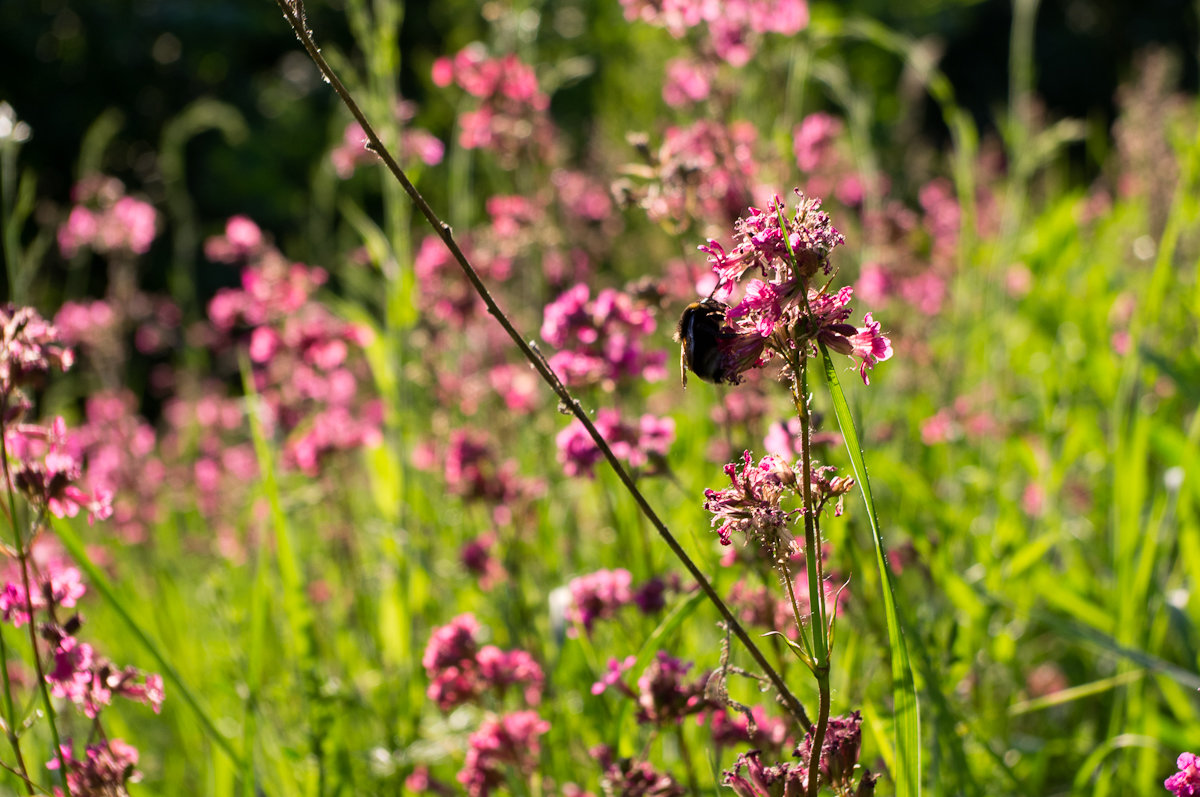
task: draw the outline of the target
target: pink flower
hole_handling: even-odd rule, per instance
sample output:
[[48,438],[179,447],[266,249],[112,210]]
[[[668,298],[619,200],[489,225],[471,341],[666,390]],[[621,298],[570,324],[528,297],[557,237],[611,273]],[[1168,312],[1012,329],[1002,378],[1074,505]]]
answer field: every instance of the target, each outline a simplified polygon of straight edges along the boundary
[[11,470],[12,485],[27,497],[34,506],[45,509],[57,517],[75,517],[81,509],[86,510],[89,523],[110,517],[112,513],[112,497],[110,492],[101,488],[89,493],[77,486],[82,478],[81,452],[77,443],[68,437],[65,421],[61,417],[55,419],[49,428],[21,423],[5,430],[5,441],[10,455],[18,460]]
[[157,213],[151,205],[126,195],[117,201],[111,210],[111,230],[105,242],[109,250],[124,248],[138,255],[147,253],[156,234]]
[[639,708],[637,718],[639,722],[660,725],[676,724],[686,716],[699,713],[711,707],[710,701],[704,695],[709,673],[702,673],[696,681],[687,682],[684,678],[693,665],[672,657],[663,651],[658,651],[655,658],[637,681],[638,693],[637,700]]
[[569,386],[596,384],[611,392],[621,380],[655,381],[665,377],[666,351],[647,351],[644,344],[657,326],[651,310],[636,303],[629,294],[610,289],[602,290],[592,301],[587,284],[579,283],[566,291],[545,308],[541,333],[546,342],[563,349],[550,357],[549,364]]
[[[142,775],[135,768],[140,758],[137,749],[117,738],[86,746],[84,760],[74,759],[73,746],[70,741],[60,747],[62,758],[66,763],[67,771],[64,775],[72,794],[89,795],[118,795],[127,793],[126,784],[139,781]],[[60,769],[60,759],[55,755],[46,765],[47,769],[56,770]],[[56,789],[56,794],[61,794],[60,790]]]
[[857,333],[848,338],[853,349],[853,356],[861,359],[860,375],[866,385],[870,384],[866,371],[871,368],[878,362],[890,359],[893,354],[890,340],[880,332],[880,324],[873,321],[871,313],[866,313],[864,320],[865,326],[859,329]]
[[540,750],[538,739],[551,725],[532,711],[518,711],[499,718],[489,717],[468,739],[469,746],[464,765],[457,778],[471,797],[486,797],[507,782],[510,773],[523,778],[531,774],[535,768]]
[[[636,428],[623,422],[616,410],[606,408],[597,412],[594,425],[615,456],[628,462],[630,466],[637,468],[647,464],[651,455],[665,455],[675,437],[674,419],[643,415]],[[590,478],[594,475],[594,465],[602,459],[602,454],[581,422],[576,418],[556,436],[559,460],[568,476],[584,475]]]
[[[591,690],[592,695],[600,695],[610,687],[620,683],[623,675],[633,667],[636,662],[636,656],[630,655],[623,660],[619,660],[615,658],[610,658],[607,664],[606,671],[599,680],[592,685]],[[627,686],[625,691],[629,691]]]
[[76,205],[72,209],[65,224],[60,227],[57,234],[57,239],[60,252],[66,258],[74,257],[80,249],[91,244],[96,237],[99,227],[99,222],[95,214],[88,208],[81,205]]
[[124,186],[117,180],[110,178],[92,178],[79,183],[73,193],[77,202],[58,232],[59,247],[64,257],[73,257],[81,248],[89,247],[103,254],[123,252],[139,255],[147,253],[156,235],[158,212],[147,203],[124,194]]
[[[619,609],[632,602],[631,582],[632,578],[630,571],[623,569],[601,570],[576,578],[569,582],[568,589],[571,595],[571,604],[567,612],[567,618],[573,625],[578,624],[589,634],[597,620],[610,618],[616,615]],[[573,626],[568,633],[574,636],[575,630]]]
[[842,121],[822,111],[807,116],[793,129],[793,146],[798,167],[805,172],[814,172],[832,157],[834,140],[841,134],[843,127]]
[[690,103],[700,102],[708,97],[710,92],[711,69],[702,64],[683,59],[675,59],[667,63],[667,73],[663,88],[663,99],[670,107],[682,107]]
[[732,545],[732,533],[738,532],[755,541],[774,556],[794,549],[797,543],[788,528],[793,512],[783,510],[780,503],[785,493],[796,490],[796,474],[784,460],[771,454],[766,456],[755,466],[748,450],[744,454],[740,473],[736,462],[727,464],[724,469],[732,486],[720,491],[706,488],[704,508],[713,514],[712,525],[719,526],[718,535],[722,545]]
[[74,355],[71,349],[64,345],[58,330],[31,308],[6,304],[0,306],[0,332],[3,349],[0,355],[0,395],[9,396],[16,388],[31,384],[36,386],[53,370],[65,372],[73,365]]
[[1164,783],[1165,788],[1177,797],[1197,797],[1200,793],[1200,757],[1188,752],[1179,754],[1177,761],[1178,772],[1168,778]]

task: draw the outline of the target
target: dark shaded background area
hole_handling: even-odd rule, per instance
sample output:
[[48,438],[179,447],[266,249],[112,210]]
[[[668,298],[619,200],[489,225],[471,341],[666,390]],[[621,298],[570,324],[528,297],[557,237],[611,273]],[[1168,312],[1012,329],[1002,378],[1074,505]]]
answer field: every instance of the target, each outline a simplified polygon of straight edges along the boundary
[[[39,175],[39,195],[63,204],[74,179],[81,136],[106,108],[120,110],[121,128],[115,145],[107,150],[103,168],[153,197],[161,188],[155,156],[165,124],[198,98],[213,98],[236,108],[247,122],[249,137],[232,147],[215,132],[202,132],[187,143],[188,185],[200,218],[221,219],[233,213],[248,213],[270,229],[286,228],[302,220],[314,162],[338,135],[347,117],[334,114],[334,95],[323,88],[271,0],[220,0],[195,4],[174,0],[7,0],[0,5],[0,93],[33,128],[33,138],[21,151],[22,164]],[[1187,0],[1045,0],[1039,10],[1036,49],[1037,89],[1052,117],[1073,116],[1111,123],[1115,86],[1130,77],[1136,52],[1154,44],[1172,50],[1180,67],[1181,87],[1195,92],[1200,45],[1195,5]],[[1011,9],[1008,1],[966,2],[959,0],[858,0],[840,5],[845,14],[864,14],[917,37],[935,37],[943,43],[942,65],[954,83],[958,98],[986,128],[1005,102]],[[435,55],[456,50],[471,31],[482,36],[484,27],[477,2],[408,3],[403,30],[404,67],[399,79],[404,94],[420,102],[428,84],[428,66]],[[617,0],[578,5],[590,18],[585,32],[566,43],[576,53],[602,51],[603,26],[620,22]],[[321,39],[348,53],[354,50],[339,1],[310,4],[310,17]],[[589,117],[588,79],[556,99],[554,112],[569,135],[582,136]],[[926,134],[937,143],[945,136],[937,112],[929,109]],[[450,132],[436,120],[421,119],[444,138]],[[881,93],[895,81],[894,75],[877,75]],[[542,37],[554,37],[552,26],[546,23]]]

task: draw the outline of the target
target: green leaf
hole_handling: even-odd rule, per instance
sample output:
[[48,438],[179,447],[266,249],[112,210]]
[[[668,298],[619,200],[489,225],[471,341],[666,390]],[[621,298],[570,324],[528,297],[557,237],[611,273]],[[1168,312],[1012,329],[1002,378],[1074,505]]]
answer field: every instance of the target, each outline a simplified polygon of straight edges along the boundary
[[896,755],[893,775],[898,797],[920,794],[920,747],[919,702],[903,627],[897,610],[891,574],[881,536],[863,454],[851,413],[833,363],[825,346],[820,344],[825,376],[829,386],[835,413],[866,508],[874,542],[885,610],[892,664]]

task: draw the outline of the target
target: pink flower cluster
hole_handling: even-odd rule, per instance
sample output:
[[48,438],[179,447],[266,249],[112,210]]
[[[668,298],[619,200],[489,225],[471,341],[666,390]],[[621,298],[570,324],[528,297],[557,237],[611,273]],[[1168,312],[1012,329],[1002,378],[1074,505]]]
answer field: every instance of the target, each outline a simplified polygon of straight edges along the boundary
[[63,634],[59,638],[53,653],[54,666],[45,676],[54,696],[67,699],[78,706],[87,717],[95,719],[104,707],[110,704],[114,695],[119,695],[151,706],[156,714],[160,711],[165,695],[161,675],[141,673],[133,667],[115,668],[112,663],[97,655],[91,645],[80,642],[73,636]]
[[253,366],[254,385],[269,411],[265,420],[269,433],[279,429],[285,436],[283,463],[306,474],[317,476],[324,460],[335,452],[375,445],[380,441],[383,407],[377,399],[364,399],[365,364],[354,357],[372,340],[370,330],[338,319],[311,296],[328,278],[324,270],[287,261],[276,249],[263,247],[242,271],[241,289],[221,289],[209,303],[209,317],[220,341],[243,340]]
[[805,117],[793,130],[793,150],[807,190],[811,195],[832,196],[847,207],[862,207],[869,180],[876,180],[882,193],[886,185],[886,177],[861,174],[857,169],[844,133],[844,123],[838,118],[824,112],[815,112]]
[[753,540],[773,558],[790,554],[796,550],[797,543],[790,530],[791,519],[799,510],[785,511],[781,505],[782,498],[798,489],[796,473],[786,461],[774,455],[765,455],[756,466],[748,449],[743,455],[740,473],[737,463],[726,464],[724,470],[732,485],[720,491],[709,488],[705,490],[705,510],[713,514],[712,525],[718,526],[718,536],[722,545],[731,545],[734,531],[743,534],[748,541]]
[[237,554],[235,527],[241,522],[238,516],[249,488],[257,481],[259,473],[257,457],[252,444],[247,438],[244,402],[224,395],[225,385],[208,382],[177,394],[164,404],[163,417],[168,427],[163,434],[160,449],[170,466],[167,473],[168,484],[173,495],[194,497],[197,508],[213,529],[214,538],[227,556]]
[[459,428],[452,431],[443,452],[431,444],[421,448],[414,457],[414,464],[423,469],[435,467],[439,454],[443,460],[443,473],[447,492],[469,501],[478,501],[492,506],[492,520],[499,525],[510,524],[515,510],[543,492],[545,486],[540,480],[524,478],[518,473],[518,464],[515,459],[500,460],[493,442],[486,432],[467,428]]
[[622,677],[634,664],[633,658],[629,657],[622,662],[615,659],[609,661],[607,673],[592,688],[592,693],[598,695],[611,688],[636,701],[638,706],[637,718],[639,723],[661,725],[676,724],[687,716],[701,713],[716,706],[707,698],[705,689],[710,673],[704,672],[695,680],[685,680],[693,664],[673,657],[662,651],[658,651],[655,658],[636,681],[636,691],[623,681]]
[[136,411],[137,400],[130,391],[100,392],[88,397],[85,408],[86,423],[77,429],[73,437],[88,465],[85,480],[92,492],[113,495],[112,525],[125,543],[138,543],[146,539],[148,529],[161,519],[160,492],[167,479],[167,468],[158,456],[156,432]]
[[656,153],[644,148],[643,154],[649,161],[650,182],[639,189],[628,183],[618,183],[618,190],[626,195],[626,203],[635,203],[644,208],[651,220],[681,228],[697,223],[725,224],[733,221],[752,200],[758,166],[755,154],[758,130],[749,122],[734,122],[727,126],[715,121],[702,119],[687,127],[669,127],[665,133],[663,142]]
[[[25,576],[20,563],[11,561],[1,576],[5,585],[0,595],[0,613],[5,621],[17,627],[36,621],[39,637],[48,642],[52,664],[44,674],[53,696],[71,701],[88,718],[97,722],[103,709],[119,696],[149,705],[158,714],[164,699],[163,679],[159,675],[143,673],[132,667],[118,668],[98,654],[90,644],[80,641],[76,635],[82,622],[77,612],[63,622],[58,615],[61,610],[73,610],[86,591],[78,569],[58,550],[51,537],[43,537],[34,543],[27,561],[31,590],[24,590]],[[68,781],[73,789],[102,785],[123,784],[132,773],[132,767],[126,772],[123,764],[136,764],[138,751],[114,739],[110,745],[100,744],[89,747],[84,760],[76,761],[68,744],[62,750],[68,766]],[[58,768],[58,760],[47,765],[52,769]],[[74,791],[81,794],[109,792]]]
[[569,621],[580,625],[589,633],[596,621],[614,616],[619,609],[632,601],[631,583],[632,579],[631,573],[623,568],[612,570],[600,570],[574,579],[567,585],[572,601],[567,614]]
[[[830,787],[836,795],[872,794],[876,776],[864,769],[859,777],[858,761],[861,747],[861,714],[856,711],[849,715],[830,718],[821,748],[818,778],[820,785]],[[808,783],[808,766],[811,759],[812,735],[811,729],[793,752],[799,762],[765,765],[758,750],[740,754],[733,768],[724,772],[723,783],[732,788],[739,797],[772,797],[776,795],[800,795],[805,793]]]
[[[141,781],[141,773],[135,770],[140,756],[137,749],[118,738],[111,738],[86,746],[83,759],[76,759],[73,744],[69,741],[59,747],[67,768],[65,775],[67,785],[72,795],[127,795],[126,784]],[[56,770],[60,769],[60,758],[54,757],[47,764],[47,769]],[[66,792],[55,786],[54,793],[57,797],[62,797]]]
[[476,701],[485,693],[493,693],[502,699],[510,686],[523,686],[522,697],[526,704],[535,705],[540,701],[544,680],[542,669],[527,652],[520,650],[504,651],[493,645],[479,647],[476,638],[480,628],[473,614],[463,614],[453,619],[449,624],[435,629],[427,644],[422,661],[430,682],[427,694],[444,712],[463,704]]
[[[631,467],[638,468],[648,464],[652,455],[665,456],[675,438],[675,423],[673,418],[643,414],[636,427],[623,422],[615,409],[605,408],[597,411],[594,426],[618,458],[625,460]],[[558,459],[567,475],[594,477],[594,465],[601,460],[602,454],[581,422],[576,418],[556,436]]]
[[72,257],[86,247],[102,254],[119,253],[141,255],[148,251],[156,235],[157,211],[147,203],[126,195],[124,186],[117,178],[96,176],[79,181],[72,191],[73,206],[66,221],[59,227],[57,239],[60,251],[64,257]]
[[34,589],[27,593],[24,587],[23,577],[17,565],[10,563],[7,573],[3,591],[0,595],[0,616],[15,627],[21,627],[31,620],[30,612],[51,613],[55,607],[67,609],[75,608],[77,601],[87,592],[79,570],[58,554],[48,557],[44,556],[45,546],[39,544],[33,548],[32,566],[35,571],[31,576]]
[[266,246],[264,236],[258,225],[248,217],[243,215],[236,215],[229,218],[226,223],[224,234],[210,237],[204,241],[204,254],[210,261],[229,264],[237,264],[245,262],[261,254]]
[[660,725],[679,723],[684,717],[702,712],[712,706],[705,695],[709,673],[702,673],[697,679],[690,681],[685,680],[693,664],[675,658],[659,650],[655,658],[637,681],[639,709],[637,715],[638,722]]
[[680,108],[692,103],[698,103],[708,98],[715,73],[714,65],[701,61],[695,61],[679,57],[668,62],[666,68],[666,77],[663,87],[663,99],[671,107]]
[[1164,787],[1176,797],[1200,797],[1200,757],[1187,751],[1179,755],[1177,761],[1178,772],[1170,776],[1164,783]]
[[0,357],[0,397],[6,402],[4,408],[6,415],[1,420],[6,423],[21,413],[26,406],[21,398],[14,395],[14,391],[23,386],[38,386],[52,370],[64,372],[74,364],[74,352],[64,344],[56,327],[44,319],[32,308],[5,304],[0,307],[0,331],[3,353]]
[[535,769],[540,751],[539,737],[549,730],[550,724],[533,711],[525,710],[486,719],[468,740],[468,750],[463,768],[456,777],[471,797],[486,797],[508,783],[509,773],[515,771],[519,776],[528,777]]
[[808,26],[809,16],[806,0],[725,0],[719,3],[708,0],[621,0],[626,20],[638,20],[667,29],[676,38],[683,37],[688,30],[703,26],[713,49],[719,57],[735,67],[745,66],[756,51],[756,37],[768,32],[791,36]]
[[86,511],[89,523],[112,515],[112,494],[102,488],[89,493],[79,486],[83,481],[82,453],[69,435],[64,419],[58,417],[48,427],[32,424],[16,424],[4,429],[4,440],[9,457],[14,460],[9,469],[13,487],[27,498],[37,511],[46,511],[58,518],[74,517],[82,510]]
[[636,605],[643,614],[651,614],[660,610],[664,605],[664,594],[673,587],[660,578],[652,578],[635,589],[632,585],[632,577],[628,569],[603,569],[572,579],[567,586],[571,601],[566,612],[566,619],[571,625],[567,634],[574,636],[579,625],[589,634],[598,620],[614,618],[618,611],[628,605]]
[[[416,112],[416,104],[403,100],[397,105],[396,118],[401,127],[399,144],[395,153],[402,163],[423,163],[432,167],[442,162],[446,146],[436,137],[424,129],[408,126]],[[378,161],[378,156],[366,147],[368,141],[364,130],[357,121],[352,121],[345,128],[342,141],[330,154],[330,159],[339,178],[347,179],[353,175],[359,165]]]
[[550,366],[568,386],[599,385],[610,393],[621,380],[658,381],[665,377],[666,351],[646,351],[645,341],[656,329],[655,317],[649,308],[637,305],[629,294],[611,289],[601,290],[593,301],[587,284],[578,283],[545,307],[541,335],[550,344],[561,349],[549,358]]
[[[914,309],[923,318],[938,315],[948,297],[948,284],[957,266],[956,257],[961,221],[961,210],[952,184],[944,178],[935,178],[921,187],[918,198],[923,213],[918,214],[898,202],[890,202],[880,211],[866,217],[867,234],[880,259],[863,264],[856,287],[860,297],[874,305],[895,299]],[[1027,275],[1016,270],[1009,288],[1018,295],[1028,289],[1019,283],[1027,281]],[[982,216],[988,206],[988,195],[982,194],[976,199]]]
[[616,758],[609,747],[601,745],[589,751],[591,758],[597,761],[601,768],[600,785],[605,795],[620,795],[624,797],[685,797],[688,793],[687,789],[675,781],[670,774],[657,771],[649,761],[627,758]]
[[800,202],[793,217],[787,220],[782,199],[777,196],[763,211],[752,207],[749,214],[735,224],[735,247],[729,254],[715,239],[700,248],[707,253],[719,281],[715,294],[720,299],[729,298],[737,282],[753,268],[763,275],[745,281],[742,300],[726,312],[729,334],[720,340],[723,381],[738,382],[745,370],[763,365],[775,352],[784,353],[806,343],[806,355],[811,352],[811,341],[819,341],[835,351],[861,359],[860,376],[869,385],[868,369],[893,355],[890,340],[881,333],[881,325],[867,313],[864,327],[858,329],[848,323],[852,288],[846,287],[831,293],[826,285],[818,289],[808,287],[818,272],[831,275],[830,253],[845,240],[821,209],[820,200],[807,198],[796,189]]
[[[463,275],[461,270],[440,238],[430,235],[423,239],[414,257],[413,270],[427,313],[434,319],[456,328],[460,328],[483,311],[485,305]],[[512,258],[489,252],[473,245],[473,240],[468,236],[457,242],[482,277],[489,285],[505,282],[511,275]]]
[[462,50],[453,57],[440,57],[433,63],[432,76],[435,86],[444,87],[455,84],[480,102],[477,108],[459,114],[460,144],[464,149],[482,148],[496,152],[504,163],[512,164],[520,153],[542,158],[549,154],[555,134],[548,116],[549,96],[540,90],[534,69],[511,54],[498,58],[489,58],[481,47],[471,46]]

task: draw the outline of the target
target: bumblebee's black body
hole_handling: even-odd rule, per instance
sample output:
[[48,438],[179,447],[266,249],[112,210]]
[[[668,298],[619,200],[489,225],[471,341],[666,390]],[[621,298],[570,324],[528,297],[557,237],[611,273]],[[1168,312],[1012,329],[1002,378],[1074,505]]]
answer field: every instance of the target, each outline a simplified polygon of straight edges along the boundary
[[710,298],[688,304],[683,312],[674,339],[681,344],[681,383],[686,389],[688,369],[705,381],[715,383],[726,382],[718,342],[731,333],[722,330],[728,306],[714,299]]

